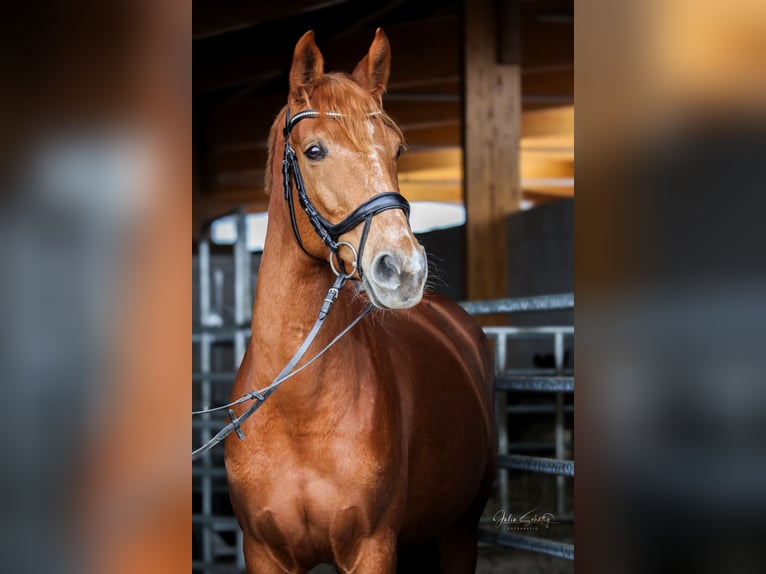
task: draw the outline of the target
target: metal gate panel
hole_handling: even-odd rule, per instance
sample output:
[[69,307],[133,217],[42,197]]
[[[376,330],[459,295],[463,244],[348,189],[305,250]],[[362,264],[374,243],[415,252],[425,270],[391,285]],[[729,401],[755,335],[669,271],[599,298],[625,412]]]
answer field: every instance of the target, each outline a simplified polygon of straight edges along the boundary
[[[563,376],[564,336],[574,336],[574,326],[558,327],[484,327],[484,333],[495,342],[495,361],[496,379],[495,383],[499,449],[498,464],[498,480],[503,506],[507,509],[508,469],[555,475],[558,482],[559,508],[561,512],[564,477],[574,477],[574,461],[563,459],[563,435],[564,415],[567,411],[563,399],[564,394],[574,393],[574,376]],[[555,406],[546,408],[528,408],[518,407],[514,412],[553,412],[556,416],[555,458],[529,456],[509,453],[509,446],[506,417],[514,409],[508,407],[506,401],[508,392],[552,393],[556,398]],[[506,346],[509,338],[538,337],[553,337],[556,368],[550,375],[542,375],[537,369],[527,373],[509,373],[506,362]],[[572,310],[574,306],[574,295],[570,293],[542,296],[460,303],[472,315],[504,314],[562,310]],[[503,532],[496,528],[479,528],[479,540],[496,546],[524,550],[574,561],[574,544]]]

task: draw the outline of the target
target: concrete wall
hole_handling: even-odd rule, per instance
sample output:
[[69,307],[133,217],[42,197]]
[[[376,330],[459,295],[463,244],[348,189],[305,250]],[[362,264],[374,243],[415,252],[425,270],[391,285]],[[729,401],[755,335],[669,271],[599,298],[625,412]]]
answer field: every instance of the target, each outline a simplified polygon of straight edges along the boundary
[[[508,216],[508,297],[516,297],[571,292],[574,288],[574,199],[565,199]],[[418,236],[427,249],[433,288],[456,300],[466,299],[465,260],[465,227],[459,227],[422,234]]]
[[544,205],[534,209],[513,214],[508,218],[508,296],[515,297],[568,292],[574,291],[574,199],[567,199]]

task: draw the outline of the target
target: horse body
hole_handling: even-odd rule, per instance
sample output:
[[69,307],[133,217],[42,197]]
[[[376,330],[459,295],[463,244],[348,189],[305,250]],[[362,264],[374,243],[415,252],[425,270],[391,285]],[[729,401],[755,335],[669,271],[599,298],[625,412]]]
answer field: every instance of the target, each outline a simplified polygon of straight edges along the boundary
[[[398,568],[440,567],[442,572],[473,572],[476,556],[475,528],[493,482],[496,446],[492,406],[492,364],[486,341],[478,326],[462,309],[442,297],[426,293],[417,305],[392,311],[377,311],[364,319],[316,363],[287,382],[242,427],[247,439],[226,438],[226,464],[232,505],[244,533],[246,561],[250,572],[301,572],[321,562],[333,562],[343,572],[392,572]],[[328,266],[310,259],[293,240],[289,212],[281,193],[271,196],[269,228],[260,270],[253,320],[253,335],[238,374],[233,393],[235,397],[269,384],[302,342],[314,322],[323,298],[334,277]],[[390,279],[394,268],[403,277],[409,264],[403,254],[414,250],[411,234],[390,231],[400,213],[384,212],[370,228],[370,244],[360,262],[379,269],[384,282]],[[311,350],[320,350],[365,307],[371,285],[356,281],[343,290]],[[307,249],[321,251],[307,224],[304,220],[301,229]],[[272,129],[271,148],[284,144],[277,128],[284,119],[284,109]],[[270,159],[270,181],[280,181],[279,160]],[[424,551],[405,556],[400,551],[420,545]],[[401,295],[402,307],[414,297]],[[359,240],[358,230],[348,237]]]

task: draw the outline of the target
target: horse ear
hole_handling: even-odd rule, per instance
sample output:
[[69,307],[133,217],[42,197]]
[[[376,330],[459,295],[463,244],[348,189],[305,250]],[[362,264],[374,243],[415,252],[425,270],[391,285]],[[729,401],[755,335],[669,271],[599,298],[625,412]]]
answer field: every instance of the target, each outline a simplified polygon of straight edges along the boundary
[[296,45],[294,52],[289,78],[290,84],[290,94],[293,99],[299,101],[303,99],[302,93],[323,74],[323,70],[324,64],[322,55],[314,41],[314,31],[307,31],[300,39]]
[[358,84],[367,89],[376,97],[380,97],[385,90],[389,77],[390,71],[391,55],[389,42],[387,37],[381,28],[378,28],[368,53],[359,63],[356,67],[352,75],[353,78]]

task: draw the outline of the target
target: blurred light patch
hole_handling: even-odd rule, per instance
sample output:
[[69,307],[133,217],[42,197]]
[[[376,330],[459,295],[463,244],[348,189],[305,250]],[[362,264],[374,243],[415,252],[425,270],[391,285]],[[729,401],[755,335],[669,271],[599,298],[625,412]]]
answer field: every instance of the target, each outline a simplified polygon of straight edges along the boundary
[[[121,394],[114,358],[120,350],[125,326],[119,314],[126,301],[126,265],[135,262],[134,256],[151,200],[150,189],[156,176],[152,140],[138,130],[117,122],[83,122],[73,127],[52,132],[36,141],[16,170],[11,189],[0,210],[0,314],[4,318],[0,327],[0,366],[3,370],[3,401],[0,411],[0,435],[15,438],[4,443],[5,455],[14,461],[0,472],[0,505],[3,509],[2,532],[14,532],[13,537],[3,536],[0,545],[0,571],[84,571],[83,556],[73,551],[72,519],[64,513],[77,495],[74,491],[83,471],[83,456],[114,423],[114,406]],[[47,541],[30,549],[35,536]]]
[[[264,247],[267,227],[268,223],[268,214],[264,212],[246,214],[247,242],[247,249],[252,252],[262,251]],[[233,245],[237,240],[237,215],[229,215],[215,220],[211,225],[211,238],[212,242],[220,245]]]
[[110,227],[117,221],[129,220],[143,209],[152,175],[152,157],[146,137],[127,129],[99,127],[59,134],[41,147],[31,160],[29,172],[32,188],[53,204],[74,206],[90,219],[104,218],[103,223]]
[[418,233],[425,233],[431,231],[464,225],[466,220],[465,207],[461,204],[434,202],[411,202],[411,208],[410,221],[413,232]]

